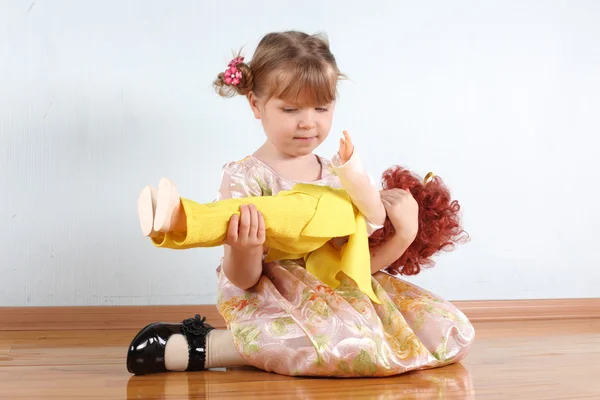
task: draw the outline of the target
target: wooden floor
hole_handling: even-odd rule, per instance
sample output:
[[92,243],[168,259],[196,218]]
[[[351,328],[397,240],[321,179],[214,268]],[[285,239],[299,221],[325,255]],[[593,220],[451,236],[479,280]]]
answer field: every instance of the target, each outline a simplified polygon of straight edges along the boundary
[[248,368],[190,373],[169,373],[133,378],[125,368],[125,353],[134,331],[58,331],[36,332],[0,332],[0,399],[229,399],[236,400],[265,398],[270,399],[563,399],[600,399],[600,319],[580,320],[476,323],[477,339],[470,355],[460,364],[434,370],[412,373],[392,378],[343,380],[292,378],[266,373]]

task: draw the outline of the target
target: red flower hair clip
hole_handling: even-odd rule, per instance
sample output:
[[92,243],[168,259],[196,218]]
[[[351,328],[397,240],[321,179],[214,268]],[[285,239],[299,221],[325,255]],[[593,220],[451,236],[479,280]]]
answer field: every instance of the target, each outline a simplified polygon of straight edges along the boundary
[[242,76],[242,72],[236,66],[244,61],[244,57],[236,57],[228,63],[228,67],[224,74],[224,80],[226,84],[234,86],[238,85],[241,81]]

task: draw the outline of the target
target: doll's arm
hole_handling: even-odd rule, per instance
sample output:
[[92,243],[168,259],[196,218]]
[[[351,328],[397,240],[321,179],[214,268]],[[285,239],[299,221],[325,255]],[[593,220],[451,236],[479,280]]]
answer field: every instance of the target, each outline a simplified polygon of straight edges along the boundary
[[361,159],[354,148],[347,133],[344,131],[345,137],[341,142],[340,151],[332,158],[332,165],[336,173],[339,177],[342,185],[349,195],[353,202],[364,216],[367,221],[367,228],[369,235],[375,231],[383,227],[386,217],[386,211],[380,197],[380,193],[371,177],[367,174]]

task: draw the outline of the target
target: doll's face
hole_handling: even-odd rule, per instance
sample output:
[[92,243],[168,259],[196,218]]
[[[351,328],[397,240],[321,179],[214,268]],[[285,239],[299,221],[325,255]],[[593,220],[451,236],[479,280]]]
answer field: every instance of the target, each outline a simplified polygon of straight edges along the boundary
[[251,92],[249,98],[251,107],[256,118],[261,120],[267,138],[277,149],[287,155],[296,157],[311,154],[328,136],[331,128],[335,103],[316,105],[302,99],[296,104],[277,98],[272,98],[264,103]]

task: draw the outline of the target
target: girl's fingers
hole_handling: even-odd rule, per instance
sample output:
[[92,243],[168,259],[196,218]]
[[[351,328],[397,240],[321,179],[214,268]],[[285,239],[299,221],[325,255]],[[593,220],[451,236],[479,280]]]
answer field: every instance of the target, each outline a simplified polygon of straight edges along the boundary
[[264,242],[266,238],[265,225],[264,217],[263,217],[262,213],[258,212],[258,230],[257,234],[259,242]]
[[235,214],[230,218],[227,235],[228,241],[229,243],[233,243],[237,241],[238,235],[239,215]]
[[249,213],[248,208],[245,204],[240,207],[240,214],[241,212],[238,234],[238,238],[242,238],[242,240],[248,237],[249,232],[250,228],[250,217]]
[[250,221],[250,225],[249,232],[248,236],[251,238],[255,238],[257,236],[258,224],[258,212],[256,208],[253,204],[250,204],[248,208],[249,209]]
[[388,198],[399,199],[407,195],[410,195],[410,192],[402,189],[392,189],[394,190],[389,190],[384,193]]

